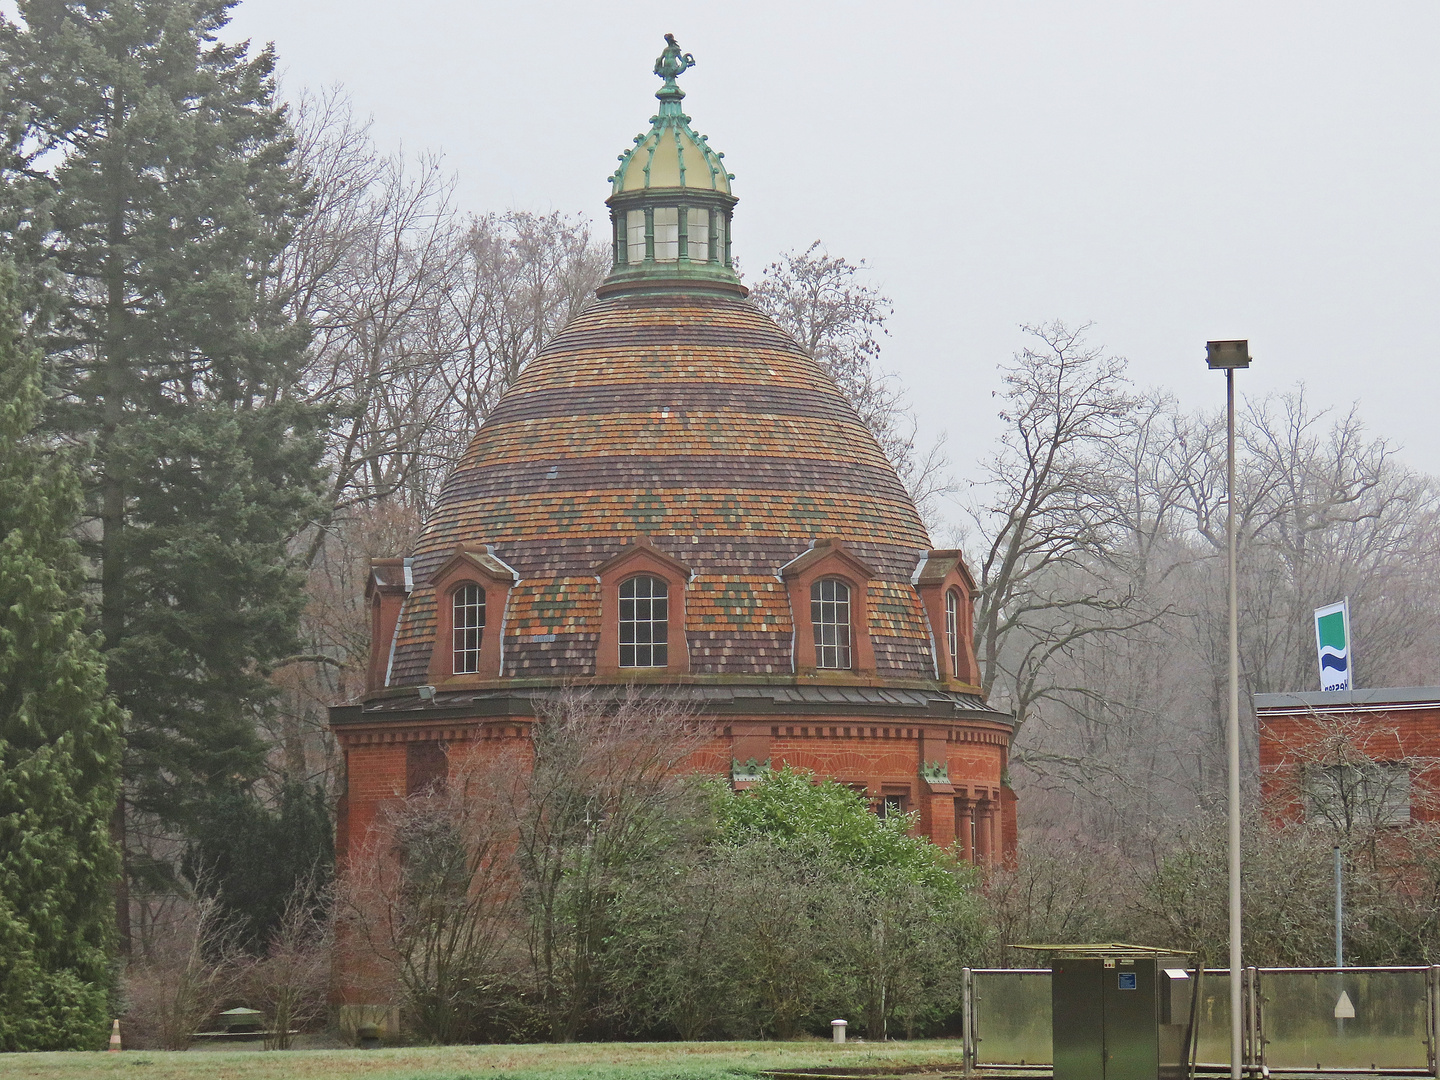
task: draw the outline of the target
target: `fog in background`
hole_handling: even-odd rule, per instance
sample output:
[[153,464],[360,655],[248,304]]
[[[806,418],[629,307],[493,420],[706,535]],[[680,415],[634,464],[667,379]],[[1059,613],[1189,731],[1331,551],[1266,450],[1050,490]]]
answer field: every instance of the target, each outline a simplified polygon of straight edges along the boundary
[[277,45],[289,91],[342,81],[384,145],[443,150],[470,208],[582,211],[600,220],[611,166],[654,110],[652,63],[670,30],[699,63],[681,79],[696,129],[710,136],[737,176],[736,253],[752,276],[778,252],[822,238],[839,254],[868,260],[897,305],[883,359],[908,384],[925,433],[948,428],[959,474],[993,439],[995,367],[1020,345],[1017,323],[1056,317],[1097,322],[1095,337],[1130,359],[1136,380],[1172,388],[1190,406],[1220,401],[1221,383],[1202,364],[1206,338],[1249,336],[1257,366],[1241,378],[1247,394],[1307,381],[1318,404],[1359,402],[1372,430],[1401,441],[1413,466],[1440,472],[1440,426],[1434,423],[1440,218],[1436,200],[1440,91],[1434,72],[1440,7],[1421,3],[914,3],[544,4],[243,0],[232,32]]

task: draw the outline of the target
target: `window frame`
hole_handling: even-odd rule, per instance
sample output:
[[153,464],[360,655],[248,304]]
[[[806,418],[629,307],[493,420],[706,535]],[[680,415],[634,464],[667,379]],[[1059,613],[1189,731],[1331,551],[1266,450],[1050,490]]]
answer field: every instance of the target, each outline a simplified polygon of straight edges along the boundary
[[[974,603],[978,590],[959,549],[929,550],[921,558],[912,577],[912,583],[921,600],[928,626],[936,681],[957,686],[979,687],[979,666],[974,649]],[[954,643],[950,643],[948,603],[952,595],[956,602]]]
[[[854,666],[853,632],[854,618],[852,599],[854,591],[847,581],[837,576],[830,575],[816,578],[810,585],[810,612],[816,669],[828,671],[851,671]],[[834,619],[826,620],[827,606],[831,609]],[[828,640],[827,630],[834,630],[833,641]],[[834,663],[827,663],[827,653],[833,654]],[[828,585],[832,594],[827,598],[825,594]],[[843,624],[840,618],[840,610],[843,605]],[[839,590],[844,590],[843,600],[839,595]]]
[[959,678],[960,671],[958,620],[962,604],[958,590],[952,587],[945,590],[945,620],[944,631],[945,649],[948,661],[949,673],[952,678]]
[[[625,230],[624,265],[635,266],[641,265],[646,261],[650,244],[650,233],[648,216],[643,208],[632,208],[617,215]],[[638,257],[632,258],[638,248]],[[639,226],[637,235],[636,225]]]
[[[650,209],[651,240],[647,253],[649,259],[658,264],[670,264],[679,263],[681,258],[681,230],[682,208],[677,205],[657,205]],[[663,222],[658,219],[662,213],[666,215],[674,214],[675,218],[674,222]],[[669,234],[670,229],[674,230],[672,239]],[[667,231],[662,239],[662,229]]]
[[[685,261],[703,264],[711,261],[711,250],[713,246],[711,238],[713,213],[708,206],[687,205],[681,208],[684,225],[682,232]],[[696,242],[693,231],[697,223],[695,219],[698,214],[701,218],[700,224],[704,238],[699,242],[704,248],[704,257],[697,258],[695,254]]]
[[[451,588],[448,594],[451,608],[451,675],[473,675],[479,673],[487,616],[485,588],[474,580],[465,580]],[[472,602],[462,602],[462,596],[473,590],[478,598]],[[468,625],[470,612],[478,613],[478,625]],[[462,644],[462,634],[468,635],[474,633],[473,643],[467,640]],[[462,611],[467,612],[465,625],[461,625]]]
[[[632,538],[614,555],[596,567],[595,572],[600,588],[601,615],[599,639],[596,648],[594,672],[599,676],[621,677],[641,681],[689,673],[689,653],[686,617],[686,598],[691,575],[689,567],[656,548],[650,538],[642,534]],[[624,667],[620,665],[620,635],[621,585],[627,581],[646,576],[658,579],[666,585],[667,640],[664,666]]]
[[882,819],[888,819],[893,816],[906,816],[910,813],[908,806],[910,799],[909,794],[896,791],[882,791],[876,802],[876,814]]
[[[874,570],[847,551],[838,539],[820,538],[779,569],[778,575],[786,585],[793,630],[792,669],[797,676],[841,681],[874,677],[876,667],[870,631],[869,583],[877,578]],[[811,585],[821,578],[836,578],[850,588],[850,630],[851,666],[847,668],[822,668],[817,665],[814,625],[811,618]]]
[[[489,546],[479,550],[463,545],[433,573],[427,591],[433,607],[435,626],[427,677],[430,683],[438,687],[448,683],[471,685],[502,677],[504,658],[504,621],[511,589],[520,582],[518,574],[500,559]],[[485,620],[480,633],[475,671],[455,671],[454,596],[467,585],[475,585],[483,595]]]
[[1414,778],[1408,761],[1366,760],[1340,764],[1313,763],[1302,766],[1302,786],[1305,820],[1325,823],[1335,829],[1362,828],[1366,829],[1401,828],[1414,822]]
[[[668,668],[670,586],[666,579],[647,571],[626,576],[618,585],[618,666],[623,670],[647,670]],[[626,595],[627,590],[642,581],[646,582],[648,591],[646,596]],[[649,627],[649,641],[638,641],[640,626]],[[664,604],[664,615],[656,619],[654,606],[657,600]],[[643,603],[649,605],[646,619],[639,618],[639,606]],[[650,650],[646,656],[648,663],[637,663],[642,650]],[[657,624],[663,628],[658,641],[654,638]],[[630,619],[626,618],[626,604],[633,605]],[[626,641],[628,625],[632,640]],[[628,658],[633,662],[627,663],[627,649],[632,650]],[[657,585],[661,591],[658,596],[654,591]],[[660,662],[655,663],[658,654]]]

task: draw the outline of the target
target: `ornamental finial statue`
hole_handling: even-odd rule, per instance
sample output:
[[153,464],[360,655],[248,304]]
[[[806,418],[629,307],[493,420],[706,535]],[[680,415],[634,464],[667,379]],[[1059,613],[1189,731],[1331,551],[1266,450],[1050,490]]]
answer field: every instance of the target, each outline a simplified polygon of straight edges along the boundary
[[692,54],[682,52],[673,34],[665,34],[666,46],[655,62],[654,73],[664,79],[664,84],[656,96],[663,101],[668,98],[683,99],[684,93],[676,83],[676,77],[695,65],[695,60]]

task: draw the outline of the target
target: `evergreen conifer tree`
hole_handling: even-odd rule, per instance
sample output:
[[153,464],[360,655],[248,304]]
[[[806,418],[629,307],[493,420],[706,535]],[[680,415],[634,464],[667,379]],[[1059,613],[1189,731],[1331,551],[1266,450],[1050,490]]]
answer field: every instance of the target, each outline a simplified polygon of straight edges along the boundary
[[308,336],[283,318],[273,270],[307,198],[288,161],[293,141],[274,94],[274,52],[219,42],[232,0],[19,0],[21,23],[0,25],[0,49],[9,82],[11,200],[29,198],[9,236],[20,257],[45,266],[62,301],[54,311],[34,306],[44,319],[44,344],[63,394],[49,418],[59,433],[95,448],[86,477],[88,554],[98,568],[101,627],[112,689],[127,712],[126,805],[172,830],[193,833],[214,801],[258,776],[265,751],[256,723],[271,699],[266,666],[293,651],[303,591],[286,546],[303,527],[314,505],[321,448],[316,421],[291,395]]
[[65,458],[36,439],[43,403],[40,356],[20,342],[11,270],[0,270],[0,1050],[100,1049],[108,1028],[109,955],[113,937],[111,891],[120,863],[107,826],[119,791],[121,711],[106,690],[104,666],[96,645],[85,633],[78,549],[71,535],[80,511],[79,483]]
[[335,859],[332,814],[323,791],[296,781],[283,785],[275,811],[268,809],[252,793],[237,791],[218,801],[189,846],[182,868],[199,893],[215,897],[240,946],[261,956],[280,927],[288,905],[296,901],[298,889],[305,903],[320,908],[333,877]]

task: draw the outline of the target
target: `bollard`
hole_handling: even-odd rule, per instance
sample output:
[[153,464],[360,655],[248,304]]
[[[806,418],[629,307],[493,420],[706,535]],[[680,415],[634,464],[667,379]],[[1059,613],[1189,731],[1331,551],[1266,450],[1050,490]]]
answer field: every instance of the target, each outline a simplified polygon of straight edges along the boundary
[[118,1052],[122,1050],[122,1043],[120,1031],[120,1022],[117,1018],[113,1020],[112,1029],[109,1040],[108,1052]]
[[839,1044],[846,1042],[846,1037],[847,1021],[843,1019],[836,1019],[831,1021],[832,1033],[833,1042]]

